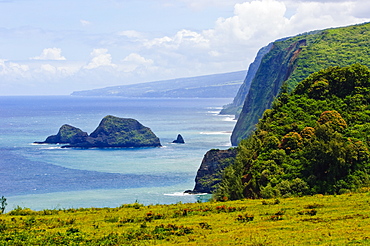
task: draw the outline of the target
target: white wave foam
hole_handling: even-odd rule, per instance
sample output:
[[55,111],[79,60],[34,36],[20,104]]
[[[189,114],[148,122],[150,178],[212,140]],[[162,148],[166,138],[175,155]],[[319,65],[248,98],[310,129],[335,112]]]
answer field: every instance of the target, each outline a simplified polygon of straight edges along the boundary
[[224,121],[236,121],[234,117],[224,117],[226,118],[222,119]]
[[181,196],[187,196],[202,195],[207,195],[207,193],[201,193],[193,194],[182,192],[176,192],[172,193],[163,194],[166,196],[178,196],[176,197]]
[[219,146],[226,147],[232,147],[231,143],[230,142],[226,142],[224,143],[220,143]]
[[206,107],[206,109],[213,109],[220,110],[224,107]]
[[43,149],[62,149],[61,146],[52,146],[54,147],[50,147],[40,148]]
[[173,193],[169,193],[163,194],[166,196],[188,196],[192,194],[181,192],[175,192]]
[[207,113],[218,115],[220,111],[207,111]]
[[200,132],[200,134],[209,135],[221,135],[226,134],[228,135],[232,133],[229,131],[218,131],[216,132]]

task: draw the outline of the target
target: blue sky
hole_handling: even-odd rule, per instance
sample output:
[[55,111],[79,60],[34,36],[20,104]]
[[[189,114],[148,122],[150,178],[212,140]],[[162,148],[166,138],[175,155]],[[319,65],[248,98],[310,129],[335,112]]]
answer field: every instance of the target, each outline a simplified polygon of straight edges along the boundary
[[188,0],[88,0],[0,0],[0,95],[65,95],[75,91],[119,85],[243,70],[248,68],[259,48],[276,39],[318,29],[342,26],[370,21],[370,1],[359,0],[337,1],[313,0]]

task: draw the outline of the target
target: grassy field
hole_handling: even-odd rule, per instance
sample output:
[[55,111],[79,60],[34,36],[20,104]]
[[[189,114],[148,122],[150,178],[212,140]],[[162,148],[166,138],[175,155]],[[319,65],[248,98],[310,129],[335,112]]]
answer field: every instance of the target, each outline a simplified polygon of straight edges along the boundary
[[251,200],[165,205],[156,205],[144,206],[138,203],[126,205],[116,208],[91,208],[33,211],[29,209],[19,207],[5,214],[0,215],[0,245],[176,245],[306,245],[370,245],[370,190],[366,188],[363,192],[338,195],[319,195],[294,198],[283,198],[267,200]]

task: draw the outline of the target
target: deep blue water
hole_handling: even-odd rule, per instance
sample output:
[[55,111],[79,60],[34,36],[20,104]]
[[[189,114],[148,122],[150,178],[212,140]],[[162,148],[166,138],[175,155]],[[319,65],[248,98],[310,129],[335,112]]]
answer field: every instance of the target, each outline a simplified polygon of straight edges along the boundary
[[[233,99],[141,99],[57,96],[48,97],[0,97],[0,196],[5,196],[8,200],[8,211],[17,205],[38,210],[48,208],[91,207],[114,207],[126,203],[140,202],[146,204],[185,202],[193,202],[204,197],[192,195],[183,195],[182,191],[193,188],[196,172],[206,151],[213,148],[225,149],[230,147],[229,138],[235,123],[230,116],[217,115],[222,105],[229,103]],[[56,133],[61,125],[70,124],[90,133],[96,128],[102,118],[107,115],[111,115],[136,119],[149,128],[160,138],[163,148],[101,149],[62,149],[57,145],[33,145],[33,141],[42,141],[48,136]],[[184,137],[186,144],[171,144],[179,133]]]

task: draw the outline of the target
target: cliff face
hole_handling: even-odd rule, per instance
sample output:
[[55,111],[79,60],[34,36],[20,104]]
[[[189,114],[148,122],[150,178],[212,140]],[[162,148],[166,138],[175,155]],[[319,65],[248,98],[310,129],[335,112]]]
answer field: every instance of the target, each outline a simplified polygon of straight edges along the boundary
[[60,129],[57,135],[50,136],[43,142],[35,142],[38,143],[57,143],[70,144],[62,147],[69,148],[75,147],[80,148],[97,148],[120,147],[157,147],[161,146],[159,138],[147,127],[144,126],[136,120],[132,119],[115,117],[116,116],[105,116],[102,120],[97,128],[89,135],[77,128],[67,125],[63,125]]
[[237,119],[240,113],[244,102],[250,88],[251,84],[252,81],[255,76],[260,65],[263,57],[266,54],[270,51],[272,47],[272,43],[270,43],[270,44],[260,49],[257,54],[255,59],[250,65],[248,69],[248,71],[243,83],[240,87],[232,103],[224,106],[225,107],[221,110],[220,114],[234,115]]
[[250,89],[246,98],[241,112],[231,138],[232,145],[237,145],[241,140],[247,138],[255,128],[255,125],[262,116],[264,110],[270,108],[273,100],[279,93],[283,84],[288,91],[293,90],[298,83],[312,73],[331,66],[346,66],[359,62],[368,66],[370,65],[370,56],[369,58],[370,46],[368,41],[370,38],[370,23],[366,23],[360,25],[317,31],[274,42],[270,51],[263,57],[260,65],[252,81]]
[[259,69],[254,78],[253,83],[245,100],[242,110],[231,137],[231,141],[233,145],[237,145],[239,141],[249,135],[254,128],[254,126],[262,115],[264,111],[270,107],[273,100],[277,95],[283,83],[291,74],[294,69],[296,59],[301,51],[301,46],[306,45],[306,40],[303,39],[293,43],[286,47],[285,43],[274,43],[272,49],[264,58],[260,65]]
[[196,183],[193,191],[191,192],[198,193],[212,193],[213,190],[215,190],[215,186],[221,181],[221,172],[224,168],[233,163],[237,153],[237,151],[234,147],[234,149],[223,150],[219,150],[215,149],[208,151],[205,155],[202,161],[200,168],[198,169],[195,181]]

